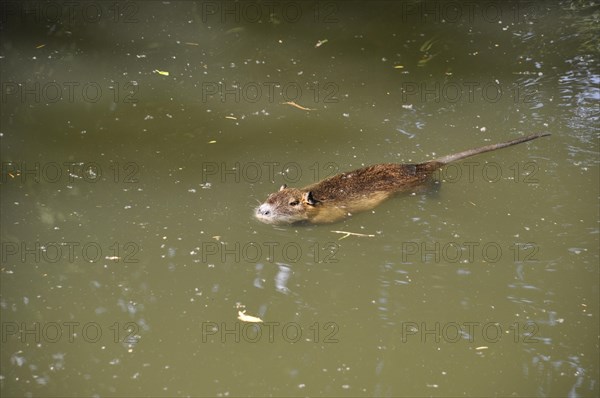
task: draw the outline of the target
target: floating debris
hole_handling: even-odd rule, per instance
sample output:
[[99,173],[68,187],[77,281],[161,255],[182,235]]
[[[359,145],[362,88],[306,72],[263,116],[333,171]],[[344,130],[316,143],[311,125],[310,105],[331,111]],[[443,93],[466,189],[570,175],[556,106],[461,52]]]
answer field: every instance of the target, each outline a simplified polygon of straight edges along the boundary
[[246,315],[245,312],[247,311],[243,310],[245,311],[238,311],[238,319],[244,322],[263,323],[263,320],[257,317],[252,316],[250,315]]
[[435,36],[430,39],[424,42],[419,49],[419,51],[424,53],[423,57],[418,61],[417,66],[420,67],[426,66],[425,65],[439,54],[439,52],[432,54],[430,51],[434,44],[438,42],[437,37],[438,36]]
[[344,239],[350,236],[369,237],[375,237],[375,235],[371,234],[366,234],[356,233],[345,231],[330,231],[334,233],[344,234],[346,235],[342,237],[338,240],[340,240]]
[[292,101],[288,101],[281,104],[288,105],[289,105],[297,108],[302,110],[309,111],[313,111],[317,109],[313,109],[302,106]]
[[430,39],[424,42],[421,46],[419,50],[422,52],[426,52],[430,50],[433,45],[434,44],[438,41],[437,38],[437,36],[435,36]]
[[322,40],[318,40],[314,47],[317,48],[328,42],[328,39],[324,39]]
[[241,27],[235,27],[230,29],[225,32],[225,34],[229,34],[240,33],[244,31],[245,29],[246,28],[239,26]]
[[418,67],[422,67],[424,66],[430,61],[438,55],[440,53],[435,53],[437,54],[428,54],[424,55],[422,59],[419,60],[417,65]]

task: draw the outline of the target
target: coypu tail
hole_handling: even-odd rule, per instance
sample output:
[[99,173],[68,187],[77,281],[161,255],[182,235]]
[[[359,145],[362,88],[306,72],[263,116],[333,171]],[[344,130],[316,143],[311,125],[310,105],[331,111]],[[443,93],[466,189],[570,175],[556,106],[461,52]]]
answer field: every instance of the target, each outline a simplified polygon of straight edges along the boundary
[[540,133],[538,134],[534,134],[509,141],[501,143],[493,144],[473,149],[468,150],[454,154],[445,156],[431,161],[426,163],[435,163],[443,165],[472,156],[483,153],[507,147],[521,143],[529,141],[542,137],[552,135],[549,133]]

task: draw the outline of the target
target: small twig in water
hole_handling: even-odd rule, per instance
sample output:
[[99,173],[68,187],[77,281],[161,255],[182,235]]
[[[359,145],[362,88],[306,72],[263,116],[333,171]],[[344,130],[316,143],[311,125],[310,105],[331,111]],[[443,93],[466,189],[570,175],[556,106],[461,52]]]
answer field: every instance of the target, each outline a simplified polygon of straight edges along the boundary
[[310,108],[304,107],[292,101],[288,101],[281,104],[288,105],[289,105],[297,108],[302,110],[309,111],[313,111],[316,109],[312,109]]
[[350,236],[369,237],[375,237],[375,235],[371,234],[366,234],[356,233],[345,231],[330,231],[334,233],[344,234],[346,235],[338,239],[340,240],[344,239]]

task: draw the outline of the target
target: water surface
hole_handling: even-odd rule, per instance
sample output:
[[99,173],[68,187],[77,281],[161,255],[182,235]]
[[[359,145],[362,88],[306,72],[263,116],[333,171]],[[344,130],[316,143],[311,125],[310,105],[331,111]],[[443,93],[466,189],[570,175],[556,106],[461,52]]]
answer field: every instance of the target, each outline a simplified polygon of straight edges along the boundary
[[[46,3],[4,3],[0,59],[2,81],[1,144],[1,293],[2,340],[0,390],[4,396],[262,396],[595,396],[599,395],[598,297],[598,92],[597,6],[567,2],[491,2],[484,4],[435,2],[319,2],[253,3],[172,1],[168,2],[76,3],[71,15]],[[252,218],[253,209],[281,185],[304,186],[335,173],[375,163],[420,161],[541,131],[553,136],[464,161],[439,172],[437,184],[331,226],[269,226]],[[260,324],[238,320],[240,310],[265,322]]]

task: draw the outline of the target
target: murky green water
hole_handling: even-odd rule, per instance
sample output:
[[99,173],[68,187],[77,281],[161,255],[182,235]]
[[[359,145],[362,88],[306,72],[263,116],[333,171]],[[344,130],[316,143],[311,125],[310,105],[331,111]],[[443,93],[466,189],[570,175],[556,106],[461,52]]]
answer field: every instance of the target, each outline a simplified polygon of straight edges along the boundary
[[[1,77],[1,350],[0,391],[3,396],[492,396],[599,396],[598,101],[598,6],[587,2],[410,2],[173,2],[2,2]],[[460,162],[437,173],[443,183],[413,195],[405,195],[334,225],[278,227],[258,223],[252,216],[255,206],[283,183],[300,187],[335,173],[375,163],[419,161],[540,131],[553,136]],[[238,320],[240,313],[263,319],[263,324]]]

